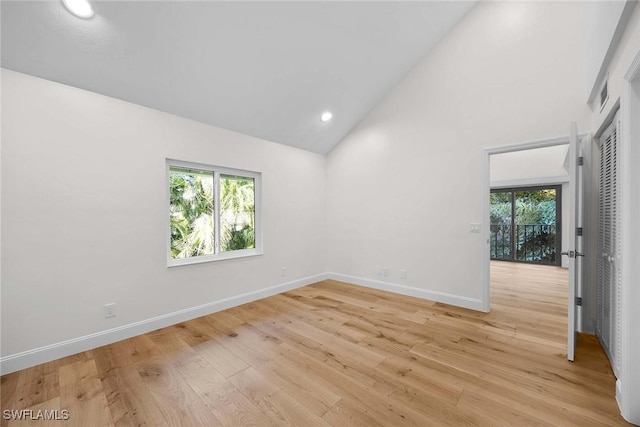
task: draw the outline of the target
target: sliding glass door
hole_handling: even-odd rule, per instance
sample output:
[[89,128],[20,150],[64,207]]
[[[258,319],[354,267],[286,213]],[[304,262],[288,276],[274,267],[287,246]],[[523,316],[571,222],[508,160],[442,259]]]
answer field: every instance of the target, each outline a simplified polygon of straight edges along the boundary
[[498,189],[492,190],[490,196],[491,205],[490,232],[490,249],[491,259],[556,265],[560,265],[561,239],[561,186],[556,186],[541,187]]

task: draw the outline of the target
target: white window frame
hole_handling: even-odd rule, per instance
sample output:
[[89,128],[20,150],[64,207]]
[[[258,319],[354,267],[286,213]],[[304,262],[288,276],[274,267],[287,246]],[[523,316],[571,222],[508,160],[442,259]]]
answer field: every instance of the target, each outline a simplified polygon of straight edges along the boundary
[[[262,234],[262,211],[261,206],[262,174],[257,172],[205,164],[172,159],[166,159],[165,174],[165,188],[166,200],[165,205],[167,214],[166,218],[166,246],[167,266],[171,267],[195,264],[263,255]],[[175,259],[171,257],[171,240],[170,193],[170,167],[186,168],[212,172],[214,179],[214,228],[216,236],[215,254],[207,255],[185,258]],[[219,210],[220,202],[220,175],[226,175],[250,178],[254,180],[254,207],[255,211],[254,225],[255,247],[250,249],[243,249],[223,252],[219,252],[219,246],[220,214]]]

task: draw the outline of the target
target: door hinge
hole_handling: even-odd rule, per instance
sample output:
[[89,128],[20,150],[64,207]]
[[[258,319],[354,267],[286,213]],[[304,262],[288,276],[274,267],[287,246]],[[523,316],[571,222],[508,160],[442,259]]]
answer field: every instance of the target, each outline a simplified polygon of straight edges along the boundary
[[577,236],[583,236],[583,228],[581,227],[577,227],[576,232]]
[[585,157],[582,156],[578,157],[577,163],[580,167],[581,166],[584,164],[584,158]]
[[576,305],[578,306],[582,306],[582,298],[580,297],[576,297]]

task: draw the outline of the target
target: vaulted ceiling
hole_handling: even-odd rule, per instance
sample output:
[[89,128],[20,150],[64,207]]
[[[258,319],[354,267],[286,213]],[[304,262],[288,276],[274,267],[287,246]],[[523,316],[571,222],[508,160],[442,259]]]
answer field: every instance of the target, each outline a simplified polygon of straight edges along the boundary
[[[89,19],[80,19],[70,14],[59,1],[1,1],[2,67],[84,89],[246,134],[320,153],[329,152],[435,44],[465,15],[475,2],[450,1],[394,2],[320,2],[122,1],[93,1],[95,15]],[[334,119],[325,123],[319,119],[323,111],[331,111]]]

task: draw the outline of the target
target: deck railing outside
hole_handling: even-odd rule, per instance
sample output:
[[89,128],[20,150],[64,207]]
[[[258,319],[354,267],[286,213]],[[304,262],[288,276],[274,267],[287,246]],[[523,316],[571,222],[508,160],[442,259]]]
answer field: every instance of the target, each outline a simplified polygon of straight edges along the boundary
[[491,259],[498,260],[510,260],[556,264],[556,226],[543,224],[517,224],[514,236],[511,224],[491,224],[490,231],[490,249]]

